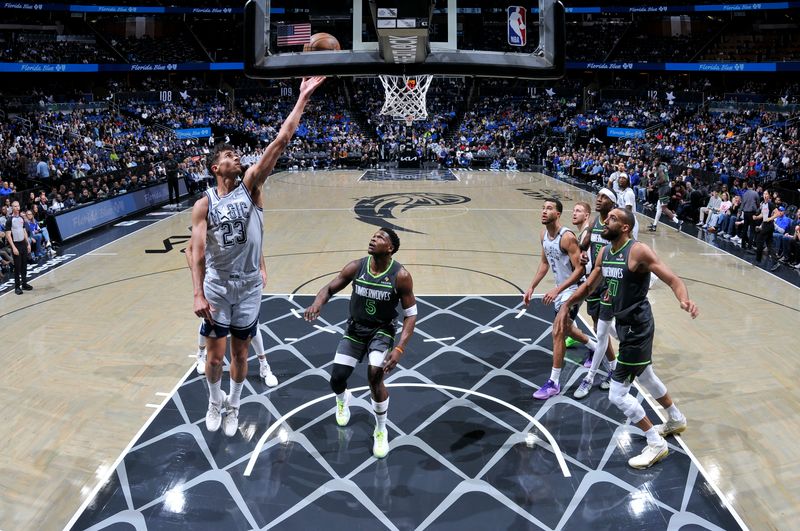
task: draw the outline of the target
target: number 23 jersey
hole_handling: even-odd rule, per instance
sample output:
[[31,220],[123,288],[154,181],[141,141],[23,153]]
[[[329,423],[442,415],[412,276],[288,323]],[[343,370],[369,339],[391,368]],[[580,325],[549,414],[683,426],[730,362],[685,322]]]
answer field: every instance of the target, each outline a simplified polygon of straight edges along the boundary
[[205,190],[208,200],[207,231],[205,256],[207,268],[226,272],[248,273],[258,271],[262,253],[263,221],[263,211],[253,201],[247,188],[241,183],[225,196],[219,197],[216,188]]

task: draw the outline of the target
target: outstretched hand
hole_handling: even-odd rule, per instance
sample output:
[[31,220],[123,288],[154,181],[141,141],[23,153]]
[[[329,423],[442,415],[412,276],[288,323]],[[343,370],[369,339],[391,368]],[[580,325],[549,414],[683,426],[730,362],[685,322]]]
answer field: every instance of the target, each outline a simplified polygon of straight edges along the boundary
[[300,88],[301,95],[306,96],[311,96],[316,89],[325,81],[326,77],[324,76],[315,76],[307,78],[303,78]]

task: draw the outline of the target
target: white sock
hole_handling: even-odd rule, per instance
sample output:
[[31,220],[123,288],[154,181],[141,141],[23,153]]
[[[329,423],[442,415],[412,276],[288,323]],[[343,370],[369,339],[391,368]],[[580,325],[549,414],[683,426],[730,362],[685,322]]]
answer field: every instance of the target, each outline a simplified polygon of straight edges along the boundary
[[386,422],[388,414],[389,398],[387,397],[385,401],[381,402],[377,402],[373,399],[371,399],[372,405],[376,420],[376,426],[378,431],[386,431]]
[[652,444],[654,445],[659,444],[663,441],[663,437],[656,431],[654,427],[652,427],[644,433],[647,439],[648,444]]
[[206,349],[206,337],[201,334],[198,334],[198,351],[202,353],[204,353]]
[[656,207],[656,212],[653,224],[655,226],[657,225],[660,218],[662,214],[662,203],[658,200]]
[[673,402],[673,405],[666,409],[669,415],[669,418],[673,420],[680,421],[684,419],[684,415],[680,411]]
[[593,351],[596,350],[597,346],[597,342],[594,340],[590,338],[588,338],[588,340],[586,344],[589,349]]
[[601,363],[605,358],[605,353],[608,347],[611,322],[603,319],[597,321],[597,340],[592,360],[592,365],[591,370],[593,374],[597,372]]
[[560,374],[562,370],[561,368],[553,368],[552,367],[551,372],[550,380],[557,384],[559,383]]
[[236,382],[232,379],[231,379],[229,399],[229,403],[231,407],[238,408],[240,404],[240,398],[243,387],[244,381],[240,382]]
[[210,402],[217,404],[221,404],[223,399],[223,395],[221,389],[221,379],[213,383],[206,377],[208,383],[210,394]]
[[610,370],[613,371],[616,369],[617,365],[617,359],[614,359],[614,360],[606,362]]
[[336,395],[337,402],[338,401],[344,402],[346,397],[347,392],[345,389],[345,391],[341,393]]

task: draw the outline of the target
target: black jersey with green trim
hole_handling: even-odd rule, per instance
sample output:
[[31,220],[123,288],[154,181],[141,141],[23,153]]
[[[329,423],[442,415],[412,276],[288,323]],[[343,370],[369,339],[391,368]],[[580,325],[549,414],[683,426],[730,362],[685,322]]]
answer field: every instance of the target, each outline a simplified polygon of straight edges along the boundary
[[601,256],[602,273],[606,281],[606,291],[602,302],[611,304],[614,316],[620,325],[633,325],[642,323],[653,318],[650,304],[647,298],[651,272],[641,273],[630,270],[628,266],[629,255],[633,246],[639,242],[630,239],[619,249],[613,250],[610,245],[606,246]]
[[[597,215],[591,228],[589,249],[590,255],[590,259],[589,266],[594,267],[603,248],[610,243],[601,234],[605,228],[603,223],[601,222],[600,215]],[[590,294],[586,299],[590,302],[600,300],[606,288],[604,281],[596,288]]]
[[374,275],[370,272],[371,255],[362,259],[358,272],[353,282],[353,290],[350,302],[350,309],[351,319],[359,323],[371,325],[379,325],[392,322],[398,316],[397,309],[400,298],[396,288],[397,276],[403,266],[393,259],[387,269],[380,274]]

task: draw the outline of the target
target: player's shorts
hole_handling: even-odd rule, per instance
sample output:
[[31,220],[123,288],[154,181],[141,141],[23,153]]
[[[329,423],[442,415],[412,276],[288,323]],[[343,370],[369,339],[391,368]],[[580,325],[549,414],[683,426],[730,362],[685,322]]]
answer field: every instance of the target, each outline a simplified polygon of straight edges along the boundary
[[[579,312],[580,304],[576,304],[570,308],[569,314],[571,321],[575,321]],[[560,302],[556,302],[554,306],[555,313],[557,315],[562,305]]]
[[594,320],[598,320],[611,321],[613,318],[613,309],[611,305],[607,304],[601,304],[607,288],[604,281],[586,300],[587,304],[587,311],[590,317]]
[[382,368],[384,359],[389,350],[393,348],[396,329],[392,321],[378,326],[371,326],[349,320],[345,334],[338,344],[335,357],[333,363],[354,367],[361,362],[366,354],[370,353],[369,365]]
[[620,383],[629,384],[647,368],[652,362],[652,351],[655,325],[653,319],[648,319],[643,322],[632,325],[615,325],[619,338],[619,344],[617,358],[617,366],[611,378]]
[[249,339],[256,333],[261,303],[262,279],[259,271],[248,273],[231,273],[213,270],[207,270],[203,287],[205,297],[213,309],[212,314],[213,322],[204,321],[200,334],[207,337],[226,337],[228,333],[240,339]]
[[[574,293],[577,289],[577,286],[572,286],[557,296],[554,302],[554,310],[557,315],[562,306]],[[580,306],[580,304],[573,306],[570,310],[569,314],[571,319],[574,321],[576,319]]]

